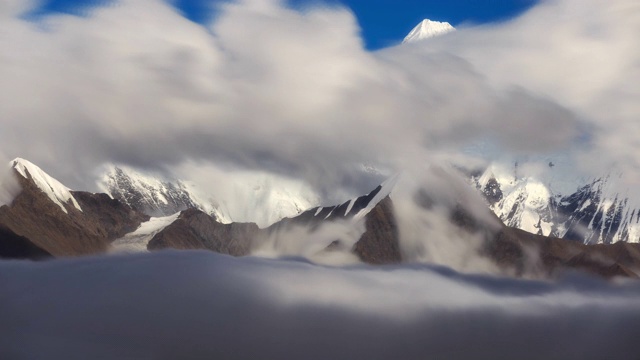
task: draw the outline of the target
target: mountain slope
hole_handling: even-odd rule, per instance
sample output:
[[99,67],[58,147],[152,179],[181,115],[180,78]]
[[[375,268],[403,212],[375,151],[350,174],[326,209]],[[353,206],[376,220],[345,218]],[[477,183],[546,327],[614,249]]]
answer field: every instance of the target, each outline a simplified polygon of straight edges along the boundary
[[0,207],[0,226],[5,228],[7,232],[26,239],[45,252],[54,256],[72,256],[105,252],[113,239],[120,237],[138,227],[147,217],[105,194],[96,194],[72,191],[31,163],[23,159],[15,159],[11,164],[22,190],[15,198],[11,204]]
[[153,217],[162,217],[171,215],[190,208],[196,208],[215,216],[220,222],[229,222],[228,217],[220,212],[214,205],[201,201],[191,192],[183,181],[168,181],[139,173],[131,169],[114,166],[104,174],[100,187],[110,196],[123,202],[135,209]]
[[82,211],[82,209],[71,193],[70,189],[65,186],[58,181],[47,174],[34,164],[22,158],[15,158],[12,163],[13,169],[25,179],[30,179],[37,188],[45,194],[52,201],[57,205],[58,205],[63,212],[68,213],[67,207],[70,203],[77,210]]

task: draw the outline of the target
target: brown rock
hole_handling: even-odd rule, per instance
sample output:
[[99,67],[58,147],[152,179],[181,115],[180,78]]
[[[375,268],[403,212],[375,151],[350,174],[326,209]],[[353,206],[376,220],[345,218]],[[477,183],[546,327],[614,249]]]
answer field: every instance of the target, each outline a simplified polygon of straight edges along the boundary
[[387,196],[371,210],[371,212],[366,216],[365,231],[355,246],[354,251],[362,261],[371,264],[382,264],[399,263],[401,259],[398,230],[391,199]]
[[148,249],[152,250],[169,248],[180,249],[208,249],[219,253],[237,256],[248,255],[253,240],[260,230],[255,223],[243,223],[221,224],[212,217],[202,211],[194,209],[182,211],[178,219],[154,236],[148,244]]

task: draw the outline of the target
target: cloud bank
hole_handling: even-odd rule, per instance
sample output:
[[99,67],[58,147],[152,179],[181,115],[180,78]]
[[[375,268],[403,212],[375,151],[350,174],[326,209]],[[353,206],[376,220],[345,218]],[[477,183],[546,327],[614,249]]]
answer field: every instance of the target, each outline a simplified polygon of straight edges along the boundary
[[36,358],[63,359],[71,357],[136,358],[170,359],[181,358],[224,358],[387,359],[391,358],[420,359],[431,357],[454,359],[483,358],[561,359],[572,358],[590,359],[623,358],[640,350],[634,334],[640,323],[639,288],[637,283],[612,284],[578,277],[558,284],[463,275],[442,268],[427,266],[330,268],[294,261],[277,261],[253,258],[233,258],[208,252],[160,252],[146,255],[77,259],[42,263],[4,262],[0,264],[3,295],[0,299],[0,356],[7,358]]
[[[337,7],[314,7],[298,12],[277,1],[241,1],[221,4],[217,17],[207,28],[188,21],[169,5],[160,1],[120,1],[112,6],[94,9],[87,18],[54,14],[31,23],[17,16],[28,7],[7,6],[1,11],[2,53],[0,57],[3,93],[1,140],[9,156],[23,156],[43,166],[71,187],[92,189],[85,179],[100,163],[113,162],[159,171],[177,172],[184,163],[195,161],[231,164],[240,169],[285,174],[311,185],[324,197],[338,188],[352,194],[368,190],[375,181],[357,165],[368,164],[385,169],[409,171],[427,161],[461,159],[460,148],[479,139],[493,139],[506,151],[544,152],[569,146],[582,135],[582,122],[588,122],[561,93],[540,90],[538,78],[500,69],[518,68],[527,45],[536,53],[540,72],[558,61],[542,57],[548,49],[530,40],[538,20],[565,7],[576,6],[574,0],[539,6],[519,19],[490,28],[474,27],[414,46],[399,46],[373,53],[364,50],[356,19],[348,9]],[[587,21],[579,15],[573,17],[568,9],[553,27],[552,50],[575,40],[569,36],[557,39],[555,34]],[[517,89],[504,86],[499,80],[508,74],[519,80]],[[590,9],[614,7],[608,3],[589,2]],[[600,22],[605,28],[618,18],[611,15]],[[574,88],[557,76],[559,89]],[[599,74],[583,71],[579,79],[588,79]],[[580,40],[593,34],[569,32]],[[605,69],[623,60],[610,61]]]

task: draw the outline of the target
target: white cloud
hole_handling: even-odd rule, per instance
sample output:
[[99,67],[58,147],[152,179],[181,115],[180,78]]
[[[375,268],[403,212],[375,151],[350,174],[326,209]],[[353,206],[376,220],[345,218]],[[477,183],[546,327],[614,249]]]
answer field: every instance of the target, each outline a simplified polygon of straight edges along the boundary
[[[495,135],[508,147],[522,147],[524,138],[530,151],[533,137],[546,147],[561,147],[575,136],[574,119],[563,107],[524,90],[513,92],[495,91],[473,63],[445,51],[433,52],[425,42],[423,47],[397,47],[376,54],[364,51],[355,17],[344,8],[312,8],[300,13],[286,8],[277,1],[245,1],[221,5],[220,14],[208,30],[183,18],[168,5],[158,1],[123,1],[116,6],[97,8],[89,17],[49,16],[40,23],[29,23],[11,16],[0,26],[11,35],[3,44],[2,90],[7,100],[3,106],[3,140],[8,152],[31,159],[47,168],[56,168],[62,180],[72,186],[89,187],[80,180],[98,162],[113,161],[154,168],[173,167],[188,159],[228,160],[244,167],[287,173],[324,190],[363,180],[353,164],[367,162],[399,170],[446,152],[479,136]],[[540,117],[557,127],[552,136],[532,133],[533,125]],[[519,119],[513,119],[514,103],[518,104]],[[358,186],[358,192],[370,187],[370,183]]]

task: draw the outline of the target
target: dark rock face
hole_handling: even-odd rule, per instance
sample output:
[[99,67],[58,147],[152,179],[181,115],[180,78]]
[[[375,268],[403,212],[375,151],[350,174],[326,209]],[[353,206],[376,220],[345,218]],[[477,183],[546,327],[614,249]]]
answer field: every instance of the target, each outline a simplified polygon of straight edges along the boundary
[[9,229],[3,226],[0,226],[0,258],[15,259],[26,259],[37,260],[50,258],[51,254],[42,249],[26,238],[18,235]]
[[398,228],[391,199],[386,197],[372,209],[370,213],[366,216],[365,231],[355,246],[354,251],[362,261],[371,264],[384,264],[399,263],[401,259]]
[[148,217],[115,200],[104,194],[95,194],[80,192],[72,193],[83,210],[82,212],[69,204],[65,204],[66,214],[59,206],[53,202],[35,185],[31,179],[17,176],[23,190],[14,200],[12,204],[0,207],[0,225],[15,235],[26,238],[37,247],[54,256],[72,256],[101,253],[106,251],[110,242],[128,232],[135,230],[142,221],[146,221]]
[[500,185],[495,178],[491,178],[487,183],[483,189],[481,189],[483,194],[489,203],[490,205],[494,205],[499,202],[503,198],[503,194],[501,190]]
[[202,211],[194,209],[189,209],[181,213],[178,219],[154,236],[147,246],[149,250],[170,248],[179,249],[207,249],[220,253],[235,256],[242,256],[248,254],[253,240],[260,230],[255,223],[243,223],[221,224],[212,217]]
[[82,192],[72,192],[73,196],[78,202],[82,208],[85,219],[89,224],[95,226],[95,231],[98,235],[107,239],[110,241],[120,237],[127,233],[133,231],[143,222],[149,220],[149,216],[135,210],[118,200],[110,198],[107,194]]

